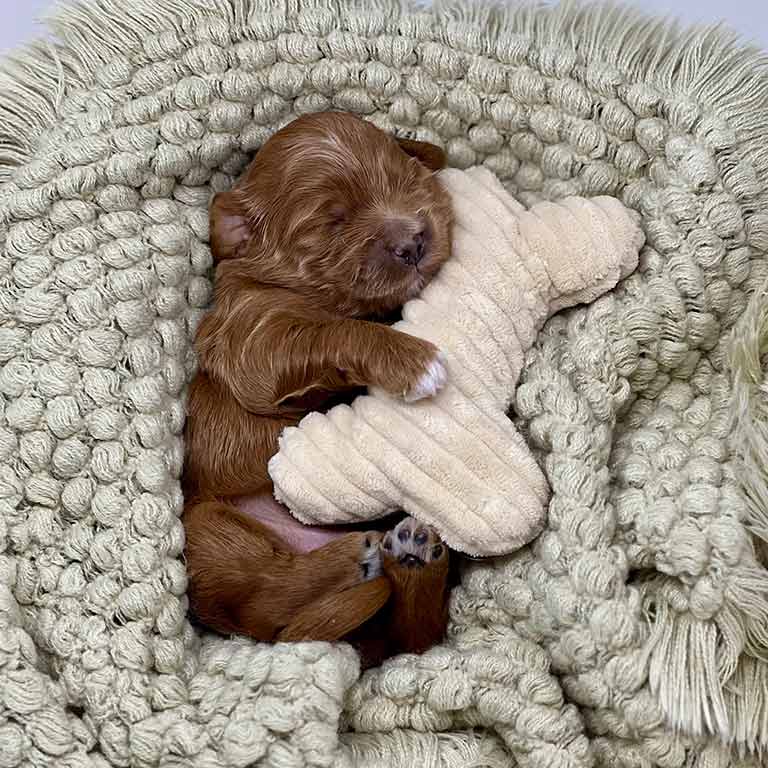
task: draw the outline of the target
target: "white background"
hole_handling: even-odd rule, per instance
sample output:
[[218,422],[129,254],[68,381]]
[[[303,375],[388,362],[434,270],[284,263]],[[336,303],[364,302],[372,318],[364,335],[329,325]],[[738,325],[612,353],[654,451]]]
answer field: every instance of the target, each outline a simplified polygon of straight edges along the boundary
[[[738,31],[747,39],[760,45],[764,50],[768,50],[768,0],[629,0],[630,4],[654,14],[667,14],[689,23],[712,23],[725,20],[728,25]],[[55,0],[0,0],[0,52],[10,49],[39,33],[39,29],[34,20],[56,5]],[[133,0],[122,0],[128,4]]]

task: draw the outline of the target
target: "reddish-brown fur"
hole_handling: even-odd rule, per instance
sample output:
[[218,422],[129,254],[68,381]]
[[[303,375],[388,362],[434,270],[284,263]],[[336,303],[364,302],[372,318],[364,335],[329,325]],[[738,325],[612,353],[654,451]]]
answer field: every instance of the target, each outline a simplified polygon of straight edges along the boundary
[[352,638],[375,660],[397,651],[419,651],[439,640],[445,628],[447,559],[443,556],[418,568],[405,568],[386,551],[381,554],[382,575],[366,582],[361,575],[361,553],[381,534],[350,531],[313,552],[296,552],[274,529],[236,509],[234,497],[272,493],[267,467],[282,429],[299,421],[310,410],[323,408],[363,387],[376,386],[398,397],[411,392],[437,358],[437,350],[428,342],[403,334],[378,321],[395,312],[434,276],[450,252],[451,203],[432,173],[445,162],[440,149],[416,142],[398,142],[361,119],[337,112],[301,117],[273,136],[259,152],[244,176],[230,192],[217,195],[211,207],[211,247],[217,263],[214,305],[197,332],[198,372],[190,388],[184,484],[188,502],[184,514],[192,609],[202,622],[219,631],[248,634],[260,640]]

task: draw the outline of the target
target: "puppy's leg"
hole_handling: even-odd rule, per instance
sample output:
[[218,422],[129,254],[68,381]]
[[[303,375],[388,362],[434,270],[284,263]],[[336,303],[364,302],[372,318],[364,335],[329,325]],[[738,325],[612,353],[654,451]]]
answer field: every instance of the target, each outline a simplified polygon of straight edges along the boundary
[[[221,633],[242,633],[263,641],[271,641],[307,607],[317,603],[321,598],[337,594],[376,577],[378,573],[377,545],[379,534],[353,533],[346,534],[309,553],[294,553],[266,526],[238,511],[235,507],[219,502],[205,502],[188,507],[183,516],[186,535],[185,551],[190,582],[189,595],[193,613],[206,625]],[[361,622],[365,620],[368,603],[357,603]],[[345,623],[354,624],[354,612],[350,611]]]
[[[446,379],[446,372],[440,351],[430,342],[398,331],[384,325],[358,320],[345,320],[326,324],[319,324],[306,337],[315,339],[312,349],[306,349],[308,354],[314,353],[313,368],[319,371],[335,370],[346,382],[354,385],[379,387],[390,394],[410,401],[432,396],[441,389]],[[285,359],[286,364],[290,365],[292,361]]]
[[278,634],[277,639],[283,641],[321,640],[326,641],[339,640],[360,626],[378,612],[386,603],[391,593],[391,584],[387,578],[380,576],[374,579],[355,586],[343,591],[326,595],[302,609],[296,617]]
[[[402,333],[382,324],[321,314],[316,308],[297,308],[294,295],[262,297],[261,305],[268,301],[276,306],[269,318],[269,333],[262,332],[264,325],[257,311],[258,302],[243,303],[233,321],[237,327],[254,328],[259,331],[243,339],[241,353],[230,356],[226,366],[216,366],[215,356],[208,352],[206,345],[214,346],[208,337],[198,344],[202,370],[213,370],[243,409],[254,414],[303,414],[314,392],[329,393],[370,386],[379,387],[392,395],[414,400],[434,395],[444,384],[446,373],[439,350],[428,341]],[[212,338],[216,327],[212,325],[206,332]]]
[[447,546],[440,541],[434,530],[409,517],[399,523],[394,530],[385,534],[381,544],[383,570],[392,586],[389,632],[393,652],[421,653],[444,639],[448,618],[448,573],[449,559]]

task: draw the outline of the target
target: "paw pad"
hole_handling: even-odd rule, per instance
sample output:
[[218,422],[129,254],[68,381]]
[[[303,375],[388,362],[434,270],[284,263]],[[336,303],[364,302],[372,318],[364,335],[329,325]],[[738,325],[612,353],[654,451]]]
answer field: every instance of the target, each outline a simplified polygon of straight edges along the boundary
[[447,549],[433,529],[419,522],[413,518],[408,517],[403,520],[391,531],[386,534],[382,540],[381,547],[385,556],[395,559],[403,566],[411,568],[418,568],[440,559],[447,554]]

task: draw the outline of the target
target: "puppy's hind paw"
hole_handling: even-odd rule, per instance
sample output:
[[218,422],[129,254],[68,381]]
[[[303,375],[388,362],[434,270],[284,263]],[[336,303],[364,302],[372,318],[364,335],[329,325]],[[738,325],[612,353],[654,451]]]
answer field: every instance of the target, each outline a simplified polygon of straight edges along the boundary
[[438,352],[436,356],[428,365],[425,371],[416,383],[404,396],[405,402],[412,402],[427,398],[432,397],[443,388],[447,380],[447,371],[445,365],[445,360],[442,354]]
[[381,542],[381,547],[384,564],[396,563],[402,567],[411,569],[427,567],[431,564],[444,561],[448,555],[448,549],[431,527],[422,524],[410,516],[403,520],[391,531],[386,533]]

